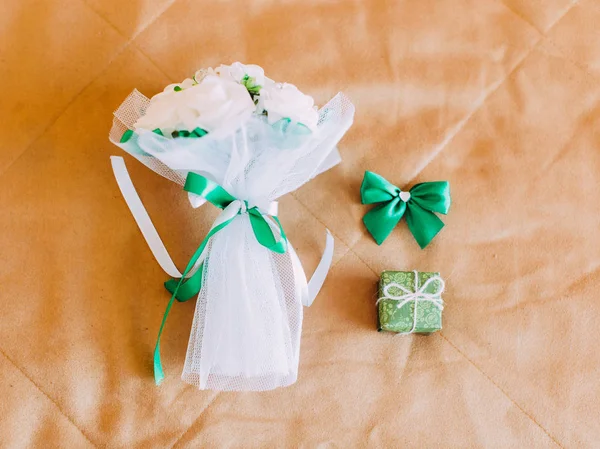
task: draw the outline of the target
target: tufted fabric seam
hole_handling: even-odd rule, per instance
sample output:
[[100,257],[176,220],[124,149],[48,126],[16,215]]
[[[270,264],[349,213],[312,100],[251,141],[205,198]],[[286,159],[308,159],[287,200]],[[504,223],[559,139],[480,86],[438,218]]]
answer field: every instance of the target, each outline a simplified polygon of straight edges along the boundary
[[64,416],[68,420],[70,424],[74,426],[89,443],[94,447],[98,447],[82,429],[76,424],[74,420],[63,411],[58,403],[41,388],[25,371],[10,358],[2,348],[0,348],[0,353],[11,365],[17,369],[20,374],[24,377],[46,398],[56,407],[60,414]]

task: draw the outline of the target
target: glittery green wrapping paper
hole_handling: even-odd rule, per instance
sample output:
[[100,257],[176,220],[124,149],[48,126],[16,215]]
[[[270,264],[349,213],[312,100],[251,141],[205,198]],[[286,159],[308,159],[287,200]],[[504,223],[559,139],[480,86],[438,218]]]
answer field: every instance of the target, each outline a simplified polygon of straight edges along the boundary
[[[404,332],[409,332],[413,326],[415,302],[411,300],[398,310],[397,306],[401,301],[382,299],[378,305],[379,331]],[[442,329],[442,312],[436,305],[429,301],[419,301],[417,309],[417,319],[414,333],[428,334]],[[415,292],[415,279],[414,272],[392,271],[384,271],[381,275],[379,285],[379,298],[384,297],[384,288],[391,283],[400,284],[412,292]],[[429,278],[440,274],[433,272],[418,272],[419,286],[423,285]],[[424,291],[428,293],[434,293],[438,291],[441,285],[437,280],[431,282]],[[388,290],[391,295],[403,295],[404,291],[393,287]]]

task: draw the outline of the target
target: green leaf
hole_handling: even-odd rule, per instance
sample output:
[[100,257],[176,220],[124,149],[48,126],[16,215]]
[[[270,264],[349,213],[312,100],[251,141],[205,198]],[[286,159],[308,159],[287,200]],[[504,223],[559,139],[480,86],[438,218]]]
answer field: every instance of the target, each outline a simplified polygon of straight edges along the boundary
[[297,123],[297,130],[299,134],[310,134],[313,132],[307,126],[301,123]]
[[174,89],[174,91],[178,92],[184,90],[179,86],[175,86]]
[[134,131],[129,129],[125,131],[120,140],[120,143],[124,143],[130,140],[134,133]]
[[279,120],[272,124],[272,126],[274,129],[284,133],[286,132],[291,121],[289,118],[283,118]]
[[247,73],[242,79],[240,83],[245,86],[248,91],[253,97],[259,94],[261,89],[262,89],[262,86],[256,84],[256,80],[254,77],[250,77]]
[[171,135],[172,135],[173,138],[197,138],[202,137],[208,133],[207,131],[199,127],[190,132],[190,131],[185,130],[173,131]]
[[153,130],[153,133],[155,133],[159,135],[164,136],[163,132],[158,128],[157,128]]

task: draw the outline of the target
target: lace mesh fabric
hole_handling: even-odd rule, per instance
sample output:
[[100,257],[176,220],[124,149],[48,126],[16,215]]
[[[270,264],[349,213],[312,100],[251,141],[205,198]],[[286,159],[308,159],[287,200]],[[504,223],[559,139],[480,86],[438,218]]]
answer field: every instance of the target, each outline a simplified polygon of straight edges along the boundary
[[[184,185],[187,173],[182,173],[171,169],[156,158],[142,151],[131,151],[135,144],[131,145],[126,148],[119,143],[124,133],[128,130],[133,130],[134,125],[140,116],[144,115],[145,111],[149,104],[150,100],[138,91],[134,90],[125,100],[114,113],[113,124],[109,136],[110,141],[116,145],[122,148],[156,173],[180,185]],[[135,135],[132,139],[138,139]]]
[[[301,291],[307,280],[293,270],[290,252],[277,254],[260,245],[254,235],[247,215],[242,214],[211,238],[207,248],[202,288],[198,297],[182,376],[183,380],[199,388],[227,391],[268,390],[294,383],[297,377],[302,319]],[[284,131],[278,130],[259,117],[251,119],[240,128],[226,137],[215,139],[209,134],[201,138],[169,138],[140,129],[124,144],[120,143],[123,132],[133,128],[138,117],[144,113],[149,100],[137,91],[133,91],[116,111],[110,140],[159,174],[182,185],[188,172],[195,171],[217,182],[236,198],[246,200],[251,204],[264,204],[294,190],[339,161],[336,145],[353,122],[354,106],[340,93],[320,110],[318,131],[310,134],[298,132],[292,127]]]
[[[301,300],[295,289],[296,282],[301,281],[293,278],[288,253],[282,255],[273,253],[259,244],[254,237],[247,216],[241,216],[212,239],[204,275],[205,284],[198,298],[182,379],[187,382],[200,388],[227,391],[252,390],[261,391],[292,384],[296,381],[302,319],[303,315]],[[231,258],[230,245],[235,245],[236,258]]]

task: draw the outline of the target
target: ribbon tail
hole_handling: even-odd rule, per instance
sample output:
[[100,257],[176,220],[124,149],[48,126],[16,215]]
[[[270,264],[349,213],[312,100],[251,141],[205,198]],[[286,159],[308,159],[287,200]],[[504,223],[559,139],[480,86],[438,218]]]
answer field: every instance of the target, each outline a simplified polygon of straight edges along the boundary
[[[255,236],[257,240],[261,245],[274,252],[281,254],[285,253],[287,248],[287,239],[282,226],[278,218],[274,216],[271,217],[274,222],[272,227],[262,214],[257,209],[251,209],[248,214],[251,225]],[[277,239],[274,234],[279,234]]]
[[180,279],[170,279],[164,283],[165,288],[172,294],[176,291],[176,300],[179,302],[185,302],[197,296],[201,290],[203,277],[203,270],[204,266],[202,263],[197,271],[192,276],[185,278],[181,284],[179,284]]
[[294,275],[296,295],[300,298],[302,305],[309,306],[312,301],[310,300],[308,292],[308,284],[304,270],[297,254],[294,249],[292,244],[289,244],[288,249]]
[[[153,362],[154,372],[154,376],[156,385],[160,385],[164,378],[164,373],[161,360],[160,351],[160,342],[167,318],[169,314],[174,302],[178,296],[178,292],[184,281],[186,273],[184,271],[184,275],[179,280],[172,291],[172,295],[168,303],[162,319],[158,334],[154,352]],[[206,243],[207,239],[204,240],[188,264],[187,271],[192,268],[199,257]]]
[[[170,299],[164,314],[159,331],[155,347],[153,360],[154,376],[155,381],[156,385],[160,385],[164,378],[164,373],[161,360],[160,353],[160,342],[164,327],[168,316],[176,297],[177,287],[176,287],[174,292]],[[179,284],[182,283],[180,279]]]
[[406,219],[409,229],[420,246],[423,250],[441,230],[445,226],[441,219],[432,212],[424,209],[417,204],[411,203],[407,209],[406,214]]
[[307,282],[305,273],[296,252],[291,244],[288,247],[292,264],[295,279],[297,280],[296,284],[298,289],[297,293],[300,296],[303,306],[310,307],[323,286],[325,280],[332,263],[334,251],[334,239],[329,230],[325,230],[327,231],[325,248],[318,265],[309,281]]
[[132,215],[144,237],[151,251],[161,268],[170,276],[176,278],[183,277],[173,262],[156,230],[139,196],[136,191],[128,172],[123,157],[111,156],[111,163],[114,175],[123,197]]
[[323,285],[332,263],[334,251],[334,239],[329,230],[326,230],[327,234],[326,239],[326,243],[324,251],[320,261],[311,278],[308,283],[308,303],[304,305],[308,307],[311,305],[321,289]]
[[[217,218],[216,225],[214,225],[193,255],[188,263],[184,272],[172,291],[172,295],[167,306],[160,326],[154,353],[154,375],[156,384],[159,385],[164,378],[164,374],[160,354],[160,342],[161,338],[167,318],[173,304],[176,299],[188,273],[192,270],[198,261],[203,255],[209,241],[214,235],[230,223],[235,217],[235,215],[228,217],[232,214],[227,212],[228,207],[221,215],[227,217],[225,220]],[[198,271],[201,280],[203,269],[203,264]]]
[[[176,300],[179,302],[185,302],[197,296],[199,293],[202,287],[204,268],[204,262],[206,258],[207,246],[204,250],[186,277],[183,277],[183,282],[179,284],[180,278],[173,278],[168,280],[164,283],[165,289],[172,294],[176,291]],[[231,211],[227,212],[226,220],[220,220],[218,219],[211,229],[215,227],[224,221],[232,219]]]

